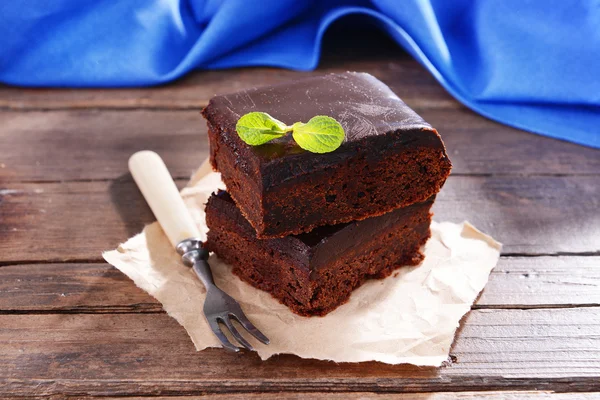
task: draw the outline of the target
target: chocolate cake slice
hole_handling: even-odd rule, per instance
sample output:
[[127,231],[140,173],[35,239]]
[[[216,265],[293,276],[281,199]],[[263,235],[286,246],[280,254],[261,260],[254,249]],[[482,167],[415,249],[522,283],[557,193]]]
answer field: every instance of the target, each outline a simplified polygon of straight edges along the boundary
[[[233,94],[213,97],[202,113],[208,122],[211,160],[213,167],[220,172],[229,192],[260,238],[282,237],[309,231],[318,226],[337,224],[380,215],[398,208],[425,201],[440,190],[450,172],[451,165],[439,134],[403,102],[384,84],[369,74],[348,72],[311,78],[269,87],[252,89]],[[325,154],[314,154],[301,149],[289,135],[260,146],[250,146],[243,142],[235,131],[236,123],[241,116],[252,111],[265,112],[287,124],[305,122],[317,115],[327,115],[339,121],[346,132],[345,142],[336,150]]]
[[233,273],[250,284],[269,293],[296,313],[304,316],[325,315],[348,300],[352,291],[369,278],[385,278],[395,269],[404,265],[417,265],[423,258],[420,248],[430,236],[431,208],[434,198],[405,207],[377,217],[331,226],[320,226],[309,233],[273,239],[258,239],[255,232],[227,192],[220,192],[211,196],[206,207],[206,221],[209,228],[207,243],[207,248],[233,267]]

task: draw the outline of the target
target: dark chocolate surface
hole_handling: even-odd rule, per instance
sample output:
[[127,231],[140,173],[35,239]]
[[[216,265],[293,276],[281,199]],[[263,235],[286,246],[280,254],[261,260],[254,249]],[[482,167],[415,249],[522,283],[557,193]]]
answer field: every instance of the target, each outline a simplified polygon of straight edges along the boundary
[[255,88],[232,94],[217,96],[210,101],[225,118],[227,128],[234,130],[238,119],[247,112],[258,111],[265,112],[289,125],[299,121],[304,122],[317,115],[327,115],[338,120],[346,130],[346,142],[353,142],[369,136],[375,136],[396,130],[427,129],[432,128],[401,100],[383,83],[368,73],[347,72],[343,74],[330,74],[263,88]]
[[[233,148],[240,161],[239,167],[250,173],[257,168],[272,175],[265,184],[281,182],[290,177],[328,167],[342,162],[359,151],[370,157],[376,157],[391,146],[395,149],[403,145],[421,145],[429,147],[443,148],[443,144],[437,132],[410,108],[383,83],[368,73],[347,72],[342,74],[330,74],[262,88],[255,88],[232,94],[214,96],[203,113],[212,127],[225,137],[225,141]],[[242,142],[234,129],[240,116],[253,111],[265,112],[289,125],[299,121],[304,122],[317,115],[327,115],[339,121],[345,130],[346,138],[341,147],[334,152],[317,155],[303,150],[294,143],[291,134],[260,146],[249,146]],[[374,150],[365,150],[372,146]]]
[[[334,225],[319,226],[310,232],[297,235],[293,235],[282,238],[270,239],[262,239],[270,241],[282,250],[287,250],[288,254],[302,262],[307,266],[314,269],[326,264],[331,260],[337,258],[350,248],[369,238],[378,232],[398,223],[402,219],[407,218],[424,207],[430,208],[436,196],[432,196],[427,201],[414,204],[408,207],[400,208],[383,215],[359,221]],[[217,207],[229,218],[236,221],[242,229],[254,230],[243,216],[228,193],[220,190],[211,200],[219,203]],[[430,224],[426,224],[427,230]]]

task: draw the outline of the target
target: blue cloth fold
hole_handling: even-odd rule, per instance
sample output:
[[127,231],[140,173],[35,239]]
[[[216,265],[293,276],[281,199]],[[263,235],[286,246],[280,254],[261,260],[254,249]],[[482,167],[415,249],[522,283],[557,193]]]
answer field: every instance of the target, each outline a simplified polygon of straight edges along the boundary
[[594,147],[600,148],[600,0],[374,0],[370,1],[230,0],[53,0],[4,1],[0,5],[0,82],[24,86],[108,87],[155,85],[173,80],[192,70],[264,65],[304,70],[314,69],[318,63],[321,39],[329,24],[348,15],[358,15],[374,21],[432,73],[451,94],[468,107],[494,120],[529,131]]

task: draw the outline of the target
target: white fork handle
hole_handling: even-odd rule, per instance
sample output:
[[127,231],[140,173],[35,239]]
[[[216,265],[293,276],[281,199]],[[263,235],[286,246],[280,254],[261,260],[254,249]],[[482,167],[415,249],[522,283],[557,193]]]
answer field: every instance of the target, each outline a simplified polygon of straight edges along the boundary
[[136,183],[165,233],[174,247],[182,240],[199,237],[200,233],[183,201],[175,184],[166,166],[160,156],[154,152],[145,150],[135,153],[129,158],[129,169]]

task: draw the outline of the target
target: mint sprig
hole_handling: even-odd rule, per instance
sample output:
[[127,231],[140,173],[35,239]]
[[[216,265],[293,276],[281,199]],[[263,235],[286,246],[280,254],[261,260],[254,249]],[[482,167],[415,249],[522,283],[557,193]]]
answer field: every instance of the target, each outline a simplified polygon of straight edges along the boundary
[[236,130],[241,139],[247,144],[257,146],[265,143],[269,141],[283,136],[289,131],[289,127],[282,122],[270,116],[269,114],[261,112],[252,112],[247,114],[246,114],[239,119],[236,126]]
[[315,116],[305,124],[298,122],[293,125],[292,135],[297,144],[304,149],[314,153],[326,153],[337,149],[343,142],[345,135],[343,128],[339,122],[332,118],[327,116]]
[[292,132],[292,136],[298,145],[305,150],[315,153],[325,153],[335,151],[342,143],[345,136],[344,130],[340,123],[333,118],[326,116],[316,116],[310,119],[307,123],[297,122],[289,126],[265,113],[261,112],[251,112],[241,117],[236,124],[236,130],[241,139],[247,144],[255,146],[263,144]]

